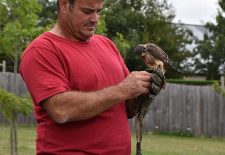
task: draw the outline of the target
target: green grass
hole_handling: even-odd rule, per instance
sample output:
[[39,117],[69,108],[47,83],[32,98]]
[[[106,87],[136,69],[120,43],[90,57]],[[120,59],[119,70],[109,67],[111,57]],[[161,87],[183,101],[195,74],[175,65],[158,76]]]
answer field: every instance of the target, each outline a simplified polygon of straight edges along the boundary
[[[142,145],[143,149],[143,155],[225,155],[225,138],[216,138],[196,137],[192,137],[175,135],[159,134],[144,134],[143,139]],[[19,126],[18,135],[18,145],[19,155],[35,155],[35,127],[31,126]],[[9,127],[0,125],[0,155],[9,155]],[[132,137],[132,155],[135,155],[135,134]]]
[[[142,148],[143,146],[143,155],[225,155],[225,139],[223,138],[212,138],[200,137],[180,136],[176,135],[156,134],[145,134],[143,137]],[[133,135],[132,140],[132,155],[135,155],[135,149],[134,151],[135,145],[135,138]]]
[[[21,155],[35,155],[35,142],[36,136],[35,131],[35,127],[31,126],[19,126],[18,131],[18,154]],[[0,155],[10,155],[10,148],[9,133],[10,128],[6,126],[0,125]]]

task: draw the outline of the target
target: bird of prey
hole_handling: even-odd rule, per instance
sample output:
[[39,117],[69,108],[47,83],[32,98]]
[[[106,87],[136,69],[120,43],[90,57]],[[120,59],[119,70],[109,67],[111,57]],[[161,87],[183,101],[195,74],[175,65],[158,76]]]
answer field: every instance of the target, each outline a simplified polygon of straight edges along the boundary
[[179,72],[173,65],[168,56],[160,47],[153,43],[149,43],[145,44],[141,44],[139,45],[135,48],[135,52],[140,55],[144,62],[147,67],[150,68],[158,70],[160,69],[164,74],[167,68],[170,68],[174,70],[174,71]]
[[138,45],[135,49],[135,53],[139,55],[140,57],[144,62],[147,67],[146,71],[150,72],[152,77],[150,78],[152,79],[148,94],[143,94],[136,98],[138,104],[135,113],[136,113],[135,120],[136,137],[137,141],[136,148],[136,155],[142,155],[141,150],[142,130],[143,123],[142,122],[144,118],[144,117],[148,110],[150,105],[163,87],[165,88],[165,76],[166,68],[170,67],[171,68],[175,70],[176,70],[173,66],[166,53],[159,47],[155,44],[151,43],[146,43],[148,44],[142,44]]

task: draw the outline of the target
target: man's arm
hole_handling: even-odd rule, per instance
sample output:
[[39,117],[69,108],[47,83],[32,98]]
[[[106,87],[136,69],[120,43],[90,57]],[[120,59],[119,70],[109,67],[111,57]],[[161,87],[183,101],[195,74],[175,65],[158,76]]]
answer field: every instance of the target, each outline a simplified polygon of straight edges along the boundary
[[58,123],[63,123],[88,119],[95,116],[124,100],[132,99],[143,93],[148,93],[148,89],[150,84],[150,73],[143,71],[139,72],[133,72],[127,76],[125,80],[118,84],[98,91],[92,92],[85,92],[71,91],[57,94],[43,101],[42,105],[49,114],[53,120],[54,120]]

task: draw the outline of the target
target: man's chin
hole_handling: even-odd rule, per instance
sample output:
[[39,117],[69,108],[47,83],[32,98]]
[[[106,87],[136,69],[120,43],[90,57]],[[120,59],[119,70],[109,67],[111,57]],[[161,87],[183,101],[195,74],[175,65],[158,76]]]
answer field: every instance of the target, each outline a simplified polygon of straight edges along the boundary
[[93,33],[87,33],[83,34],[80,38],[81,41],[87,41],[94,35],[94,31]]
[[89,32],[85,32],[84,35],[85,36],[89,38],[94,35],[94,32],[96,31],[87,31]]

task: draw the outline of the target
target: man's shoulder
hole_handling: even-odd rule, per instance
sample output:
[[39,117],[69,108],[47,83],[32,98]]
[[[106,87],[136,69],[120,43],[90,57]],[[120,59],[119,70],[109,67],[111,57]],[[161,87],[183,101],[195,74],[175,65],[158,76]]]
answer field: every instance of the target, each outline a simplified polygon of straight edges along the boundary
[[49,48],[50,42],[51,42],[51,38],[49,37],[47,32],[45,32],[43,33],[37,37],[31,42],[30,43],[27,47],[26,51],[27,50],[30,50],[28,49],[36,47],[39,48]]
[[37,37],[31,42],[28,45],[24,51],[21,58],[22,60],[26,54],[31,53],[28,55],[34,55],[40,52],[45,52],[49,51],[50,52],[54,51],[54,47],[52,43],[51,37],[48,34],[48,32],[45,32],[43,33]]

